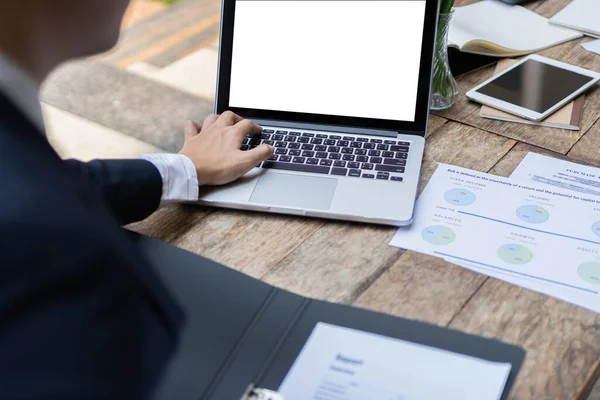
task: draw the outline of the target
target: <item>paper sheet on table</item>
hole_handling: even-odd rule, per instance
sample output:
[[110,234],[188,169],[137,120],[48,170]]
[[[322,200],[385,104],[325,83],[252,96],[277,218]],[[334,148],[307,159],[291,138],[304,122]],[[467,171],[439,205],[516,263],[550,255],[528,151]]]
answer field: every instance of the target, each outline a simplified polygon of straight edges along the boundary
[[550,157],[530,152],[526,156],[515,170],[511,176],[511,180],[519,180],[531,182],[560,190],[564,190],[575,193],[581,196],[587,195],[600,196],[600,169]]
[[392,245],[436,256],[470,269],[600,312],[600,201],[594,196],[508,179],[441,163],[417,202],[414,222],[410,227],[400,228],[392,240]]
[[582,47],[588,51],[595,53],[600,55],[600,40],[593,40],[595,41],[590,41],[582,44]]
[[319,322],[278,390],[286,400],[330,399],[335,400],[481,400],[500,399],[511,369],[511,364],[493,362],[387,337]]

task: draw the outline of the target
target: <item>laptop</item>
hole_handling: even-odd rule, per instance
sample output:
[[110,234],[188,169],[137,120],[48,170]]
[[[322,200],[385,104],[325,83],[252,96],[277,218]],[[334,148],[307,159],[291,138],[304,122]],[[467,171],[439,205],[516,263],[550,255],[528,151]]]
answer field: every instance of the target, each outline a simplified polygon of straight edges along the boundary
[[412,223],[427,128],[432,67],[438,10],[438,0],[333,0],[223,0],[215,114],[230,110],[261,125],[264,129],[262,135],[244,139],[242,151],[266,142],[275,148],[275,154],[234,183],[220,187],[201,187],[199,203],[213,206],[401,226]]

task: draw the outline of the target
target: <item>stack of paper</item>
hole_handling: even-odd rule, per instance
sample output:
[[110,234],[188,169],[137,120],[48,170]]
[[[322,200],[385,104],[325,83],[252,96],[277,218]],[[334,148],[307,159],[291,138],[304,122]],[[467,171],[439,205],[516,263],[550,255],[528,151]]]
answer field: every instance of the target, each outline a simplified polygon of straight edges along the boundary
[[600,37],[600,1],[596,0],[574,0],[562,10],[550,19],[550,23],[579,31],[587,35],[595,37]]
[[600,312],[600,170],[550,158],[530,154],[516,170],[512,178],[504,178],[444,164],[440,165],[417,202],[414,222],[410,227],[400,228],[392,240],[392,245],[440,257],[466,268]]

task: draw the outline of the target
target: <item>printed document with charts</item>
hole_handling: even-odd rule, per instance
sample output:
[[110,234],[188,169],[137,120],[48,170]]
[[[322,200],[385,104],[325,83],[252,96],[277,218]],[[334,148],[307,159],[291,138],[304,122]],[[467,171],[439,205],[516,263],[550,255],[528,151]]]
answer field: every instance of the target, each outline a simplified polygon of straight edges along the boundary
[[529,181],[519,181],[443,164],[441,163],[417,202],[414,222],[410,227],[400,228],[392,240],[391,245],[440,257],[463,267],[576,304],[600,313],[600,199],[596,196]]

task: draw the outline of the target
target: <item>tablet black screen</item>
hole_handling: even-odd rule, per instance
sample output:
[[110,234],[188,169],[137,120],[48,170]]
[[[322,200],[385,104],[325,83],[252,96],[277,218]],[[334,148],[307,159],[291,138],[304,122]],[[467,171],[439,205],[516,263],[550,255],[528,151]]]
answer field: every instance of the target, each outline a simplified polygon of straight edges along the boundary
[[529,60],[479,89],[477,92],[539,113],[543,113],[591,81],[593,78],[534,60]]

